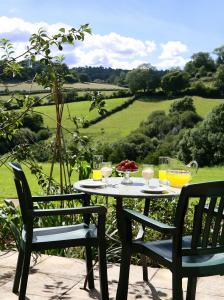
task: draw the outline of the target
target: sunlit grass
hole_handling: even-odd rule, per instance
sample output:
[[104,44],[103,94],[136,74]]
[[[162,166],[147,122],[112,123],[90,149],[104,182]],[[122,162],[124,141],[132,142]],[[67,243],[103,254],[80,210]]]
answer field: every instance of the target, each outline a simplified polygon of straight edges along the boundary
[[[3,166],[0,173],[0,184],[1,190],[0,199],[11,198],[17,198],[15,186],[13,179],[13,175],[11,169]],[[209,167],[199,168],[198,173],[192,178],[192,183],[205,181],[216,180],[224,180],[224,167],[220,166],[216,167]],[[31,189],[31,192],[36,195],[40,195],[44,193],[39,185],[38,187],[36,176],[32,175],[29,169],[23,166],[24,171],[28,179],[29,184]],[[50,163],[43,163],[42,165],[44,173],[49,174],[50,167]],[[55,163],[55,171],[54,175],[57,180],[59,177],[59,165]],[[73,179],[72,177],[72,182],[77,181],[77,175],[74,171]],[[141,176],[141,172],[135,175],[137,176]]]

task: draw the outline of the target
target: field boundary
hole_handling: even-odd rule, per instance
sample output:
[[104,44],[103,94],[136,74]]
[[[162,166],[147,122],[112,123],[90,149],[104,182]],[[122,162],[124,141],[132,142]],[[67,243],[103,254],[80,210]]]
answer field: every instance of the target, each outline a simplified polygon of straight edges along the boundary
[[83,128],[87,128],[105,119],[113,114],[118,112],[122,110],[127,108],[130,105],[136,100],[136,96],[135,95],[133,96],[120,105],[119,105],[103,114],[89,121],[85,121],[84,125],[83,123]]

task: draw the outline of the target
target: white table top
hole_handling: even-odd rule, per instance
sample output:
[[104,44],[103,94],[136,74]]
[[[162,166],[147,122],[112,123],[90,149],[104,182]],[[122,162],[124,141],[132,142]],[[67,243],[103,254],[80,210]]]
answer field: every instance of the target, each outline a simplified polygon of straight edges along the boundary
[[74,188],[78,191],[84,192],[90,194],[107,196],[118,197],[142,198],[161,198],[174,197],[180,194],[181,189],[172,187],[166,186],[166,191],[162,193],[150,192],[144,192],[145,184],[144,179],[139,177],[132,177],[133,183],[127,185],[121,183],[122,179],[121,177],[109,177],[108,180],[108,185],[100,187],[83,186],[87,183],[91,184],[92,180],[88,179],[79,181],[74,184]]

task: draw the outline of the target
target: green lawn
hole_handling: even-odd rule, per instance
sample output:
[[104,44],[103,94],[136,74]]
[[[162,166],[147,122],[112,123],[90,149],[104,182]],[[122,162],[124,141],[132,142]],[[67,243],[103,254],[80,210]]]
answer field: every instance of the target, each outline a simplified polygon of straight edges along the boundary
[[[1,190],[0,199],[11,198],[17,198],[17,196],[15,186],[13,179],[13,174],[10,168],[10,167],[3,166],[1,167],[0,178],[0,184]],[[44,194],[40,186],[38,186],[36,177],[34,176],[26,166],[23,166],[23,169],[27,177],[30,187],[32,193],[38,195]],[[42,163],[41,165],[45,174],[49,174],[50,167],[51,163]],[[54,175],[53,175],[56,180],[59,180],[59,165],[55,163],[54,171]],[[77,176],[74,172],[74,175],[72,179],[74,182],[77,180]]]
[[[16,193],[15,186],[13,180],[13,175],[10,169],[4,166],[2,167],[1,168],[0,179],[1,193],[0,198],[1,200],[7,198],[17,198]],[[198,172],[193,179],[192,182],[197,182],[213,180],[224,180],[224,167],[206,167],[198,169]],[[38,195],[44,194],[43,193],[41,189],[37,184],[37,181],[34,175],[31,174],[29,170],[25,167],[23,167],[24,170],[28,179],[28,180],[32,193]],[[44,172],[49,175],[50,164],[49,163],[45,163],[43,164],[42,164]],[[56,178],[58,178],[59,170],[58,165],[56,165],[55,168],[55,174]],[[77,179],[77,177],[74,173],[74,176],[72,180],[75,182]]]
[[[84,117],[89,120],[90,120],[98,116],[97,110],[92,110],[94,111],[89,112],[90,104],[91,106],[91,101],[83,101],[81,102],[71,103],[65,104],[64,110],[63,121],[63,126],[71,131],[73,127],[74,129],[73,123],[69,118],[69,113],[71,117],[77,116],[80,117]],[[43,114],[45,125],[52,129],[56,127],[55,112],[55,108],[54,104],[49,106],[35,107],[34,110]],[[126,101],[129,98],[115,98],[113,99],[107,99],[105,109],[110,110]]]

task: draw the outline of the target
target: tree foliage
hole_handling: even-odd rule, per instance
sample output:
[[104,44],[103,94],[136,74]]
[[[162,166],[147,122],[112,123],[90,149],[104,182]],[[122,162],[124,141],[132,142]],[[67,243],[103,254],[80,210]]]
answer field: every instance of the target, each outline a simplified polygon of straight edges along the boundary
[[179,70],[175,70],[169,72],[162,77],[161,83],[162,89],[170,95],[176,95],[184,89],[189,86],[189,77],[187,72],[184,72]]
[[208,72],[215,72],[216,68],[215,63],[213,59],[208,52],[199,52],[194,54],[193,54],[190,61],[185,64],[184,70],[192,76],[190,77],[201,77],[206,76]]
[[179,143],[179,157],[185,161],[189,161],[193,159],[197,160],[200,166],[210,165],[214,165],[224,163],[224,104],[221,104],[213,109],[206,119],[193,129],[187,131],[182,138]]
[[158,72],[155,68],[148,64],[143,64],[138,67],[138,68],[128,72],[126,78],[126,80],[130,89],[133,93],[135,93],[142,90],[142,91],[146,92],[155,91],[160,85],[160,72]]
[[196,112],[195,107],[193,103],[193,99],[191,97],[185,96],[183,99],[177,100],[173,102],[170,106],[169,112],[171,113],[174,112],[180,112],[189,111]]

